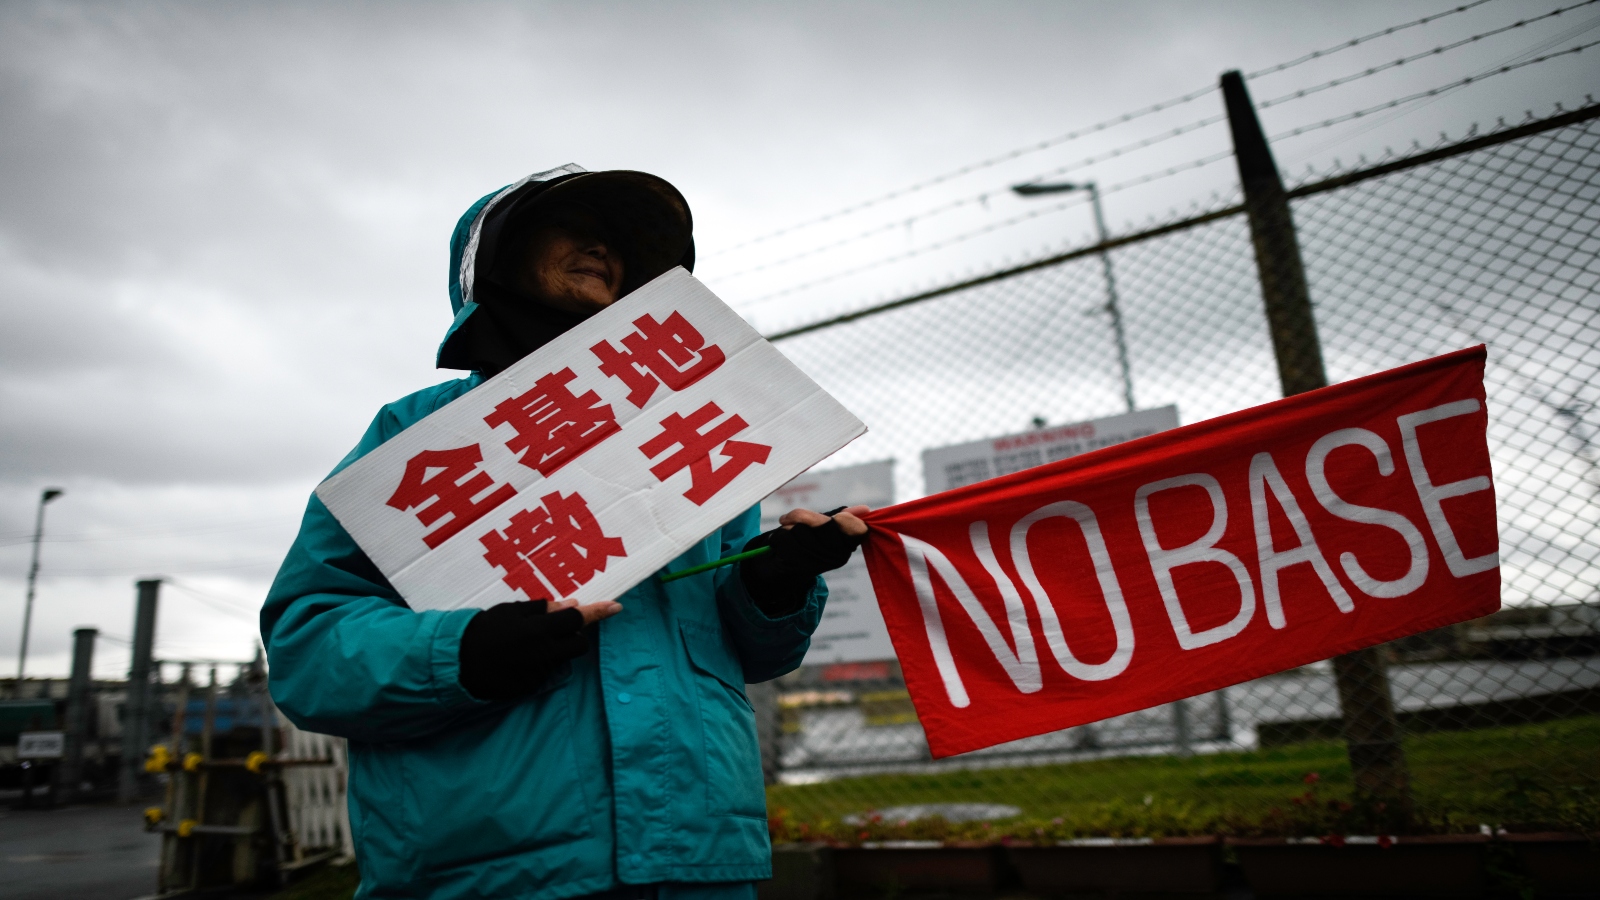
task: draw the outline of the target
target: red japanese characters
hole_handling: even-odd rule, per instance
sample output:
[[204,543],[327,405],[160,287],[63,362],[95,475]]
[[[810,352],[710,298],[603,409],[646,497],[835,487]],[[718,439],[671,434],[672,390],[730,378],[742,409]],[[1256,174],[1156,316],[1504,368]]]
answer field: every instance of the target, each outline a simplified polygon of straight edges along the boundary
[[387,506],[404,511],[415,510],[416,517],[425,526],[431,526],[448,516],[444,524],[424,535],[423,542],[430,548],[436,547],[517,493],[511,485],[501,485],[483,496],[495,484],[491,476],[477,469],[483,458],[480,447],[475,444],[448,450],[426,450],[412,457],[407,463],[399,486],[387,501]]
[[503,581],[532,599],[550,599],[550,591],[564,598],[606,568],[608,558],[627,556],[621,539],[607,536],[581,495],[555,492],[541,497],[541,507],[514,513],[504,531],[490,531],[479,539],[487,551],[482,555],[490,564],[504,571]]
[[[365,452],[318,485],[317,495],[413,611],[485,607],[521,599],[558,598],[585,603],[618,598],[687,552],[700,556],[717,551],[705,538],[785,483],[864,432],[866,427],[689,273],[677,267],[629,293],[624,300],[588,317],[497,373],[439,387],[433,409],[387,409],[374,424]],[[391,426],[424,414],[402,430]]]
[[570,367],[541,377],[531,390],[501,403],[484,420],[489,426],[510,425],[518,435],[505,443],[508,448],[522,454],[518,461],[548,477],[591,447],[621,430],[610,405],[603,403],[594,390],[576,397],[567,386],[578,377]]
[[[690,471],[691,486],[684,496],[701,506],[748,467],[766,462],[772,447],[729,439],[749,426],[740,416],[732,415],[703,433],[700,429],[724,414],[715,403],[708,403],[686,416],[670,413],[662,422],[662,432],[638,447],[647,458],[655,459],[675,446],[679,449],[651,467],[650,471],[661,481],[686,468]],[[720,454],[728,459],[719,466],[713,463],[710,453],[720,445]]]
[[725,361],[725,353],[716,345],[707,346],[704,337],[680,313],[675,312],[659,323],[648,314],[632,321],[637,331],[621,339],[626,351],[618,351],[608,340],[595,344],[590,350],[601,360],[600,371],[623,382],[629,388],[628,401],[642,410],[660,383],[675,391],[684,390],[715,370]]

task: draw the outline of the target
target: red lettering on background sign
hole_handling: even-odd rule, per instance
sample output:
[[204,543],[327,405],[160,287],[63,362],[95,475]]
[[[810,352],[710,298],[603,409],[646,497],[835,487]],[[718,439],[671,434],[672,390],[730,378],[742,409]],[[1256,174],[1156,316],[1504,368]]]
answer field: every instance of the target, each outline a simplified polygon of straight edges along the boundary
[[[724,413],[715,403],[708,403],[686,416],[675,413],[669,415],[661,422],[662,432],[638,448],[647,458],[654,459],[677,445],[680,449],[649,469],[661,481],[686,468],[691,472],[691,487],[683,495],[697,505],[702,505],[748,467],[767,462],[772,447],[729,439],[749,426],[740,416],[732,415],[703,434],[700,429]],[[710,453],[720,445],[719,453],[728,459],[721,466],[714,466]]]
[[415,515],[424,526],[431,526],[448,515],[452,517],[445,524],[424,535],[423,540],[429,548],[436,548],[471,523],[516,494],[515,488],[508,484],[501,485],[479,501],[473,499],[495,485],[488,473],[477,470],[483,456],[478,444],[454,449],[422,451],[407,462],[400,484],[386,503],[390,507],[404,511],[416,510]]
[[633,321],[637,331],[621,339],[625,350],[618,351],[608,340],[596,344],[590,349],[600,360],[600,372],[619,379],[629,388],[628,401],[641,410],[661,383],[673,391],[680,391],[692,385],[719,367],[725,360],[725,353],[716,345],[707,345],[703,335],[680,313],[674,312],[660,323],[647,314]]
[[517,436],[507,441],[506,446],[520,455],[518,462],[548,477],[588,449],[621,429],[610,405],[602,403],[597,393],[592,390],[576,397],[568,386],[577,376],[570,367],[541,377],[529,391],[500,403],[484,421],[492,427],[507,423],[517,432]]
[[549,599],[535,571],[561,596],[567,596],[606,568],[608,558],[627,556],[622,540],[606,535],[582,496],[576,493],[563,496],[558,491],[541,497],[541,506],[513,514],[503,532],[492,530],[478,539],[486,549],[484,557],[490,564],[505,571],[502,581],[533,599]]
[[1500,577],[1481,346],[992,480],[982,485],[871,512],[867,556],[871,579],[934,757],[943,757],[1151,707],[1491,612],[1499,607]]

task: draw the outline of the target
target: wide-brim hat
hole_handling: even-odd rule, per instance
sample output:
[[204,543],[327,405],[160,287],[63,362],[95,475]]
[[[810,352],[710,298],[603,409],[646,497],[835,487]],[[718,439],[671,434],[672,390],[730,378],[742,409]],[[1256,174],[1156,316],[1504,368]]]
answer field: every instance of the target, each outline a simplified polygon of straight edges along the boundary
[[547,225],[578,227],[597,234],[623,261],[623,296],[677,265],[692,271],[695,258],[691,211],[685,198],[669,181],[648,173],[627,170],[574,173],[544,182],[532,182],[495,204],[482,228],[475,278],[513,287],[518,253],[534,230]]

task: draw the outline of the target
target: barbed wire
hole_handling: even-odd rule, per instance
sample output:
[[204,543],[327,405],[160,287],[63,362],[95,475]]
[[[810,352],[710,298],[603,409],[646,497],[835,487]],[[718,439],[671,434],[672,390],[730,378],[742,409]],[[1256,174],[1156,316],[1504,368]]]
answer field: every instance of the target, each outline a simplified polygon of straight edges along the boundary
[[1523,27],[1536,22],[1555,17],[1575,9],[1596,4],[1599,0],[1583,0],[1568,6],[1559,8],[1533,18],[1521,20],[1506,26],[1472,36],[1369,68],[1257,103],[1257,109],[1264,109],[1372,76],[1430,56],[1437,56],[1484,39]]
[[1493,1],[1491,0],[1476,0],[1469,3],[1396,26],[1394,26],[1356,38],[1330,48],[1315,51],[1292,60],[1245,74],[1246,79],[1274,74],[1361,44],[1440,19],[1464,12]]
[[[911,227],[918,222],[974,205],[985,205],[992,196],[1008,193],[1009,187],[1000,187],[952,200],[866,229],[857,233],[778,258],[746,267],[719,277],[729,280],[777,268],[873,237]],[[1600,0],[1583,0],[1572,4],[1453,42],[1259,102],[1258,109],[1281,105],[1323,91],[1364,79],[1424,58],[1440,56],[1458,48],[1596,3]],[[1222,114],[1203,118],[1033,176],[1026,181],[1034,182],[1052,178],[1134,152],[1227,120]],[[1252,78],[1269,71],[1282,71],[1271,67],[1245,76]]]
[[[1010,192],[1008,186],[965,197],[919,213],[884,224],[822,246],[803,251],[778,259],[755,265],[721,277],[730,279],[777,267],[886,232],[908,227],[918,221],[961,207],[986,202],[989,197]],[[1095,155],[1028,180],[1036,181],[1116,158],[1201,129],[1225,121],[1226,114],[1219,114],[1194,121],[1167,131]]]
[[[1142,117],[1189,103],[1208,95],[1217,89],[1215,85],[1208,86],[1107,119],[1085,127],[967,164],[901,188],[757,236],[707,254],[707,258],[713,258],[868,209],[979,171],[1088,136]],[[1390,35],[1479,7],[1495,0],[1475,0],[1469,3],[1369,34],[1246,74],[1247,79],[1281,72]]]
[[[1268,139],[1274,142],[1329,127],[1477,83],[1502,74],[1577,53],[1600,44],[1597,40],[1560,51],[1489,69],[1444,85],[1307,125],[1274,134]],[[908,259],[1047,214],[1062,210],[1076,204],[1067,203],[1009,219],[956,235],[938,242],[762,295],[737,306],[742,309],[751,309],[765,302]],[[1231,148],[1168,169],[1106,187],[1105,192],[1124,189],[1208,165],[1233,155]]]
[[765,294],[739,305],[738,309],[748,309],[769,301],[831,282],[940,249],[1014,225],[1083,204],[1086,200],[1076,197],[1069,201],[1038,209],[1010,218],[896,255],[875,260],[861,266],[836,272],[813,280]]
[[[878,234],[896,231],[909,226],[916,219],[906,219],[891,222],[807,251],[721,276],[720,279],[729,279],[782,265],[825,252]],[[1233,153],[1232,148],[1134,178],[1100,187],[1100,191],[1103,196],[1197,169],[1231,157]],[[948,208],[982,202],[998,194],[1007,194],[1011,192],[1009,187],[950,202]]]
[[1317,122],[1272,135],[1269,140],[1276,141],[1319,130],[1419,100],[1437,96],[1445,92],[1461,88],[1519,69],[1569,55],[1573,55],[1600,44],[1600,39],[1559,51],[1515,63],[1500,66],[1447,84]]

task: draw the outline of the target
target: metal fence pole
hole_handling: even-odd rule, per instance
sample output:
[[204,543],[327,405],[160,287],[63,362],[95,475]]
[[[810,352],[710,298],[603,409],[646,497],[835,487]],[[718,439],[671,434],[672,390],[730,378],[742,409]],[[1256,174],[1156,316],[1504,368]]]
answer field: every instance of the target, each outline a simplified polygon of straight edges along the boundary
[[65,740],[64,756],[59,770],[58,789],[63,799],[69,801],[78,793],[82,780],[83,760],[88,734],[89,713],[91,702],[93,653],[98,630],[94,628],[79,628],[74,631],[74,647],[66,710],[64,734]]
[[[1241,74],[1232,70],[1222,75],[1221,86],[1227,111],[1272,341],[1284,397],[1327,386],[1327,378],[1296,231],[1286,192]],[[1379,648],[1368,648],[1339,656],[1333,660],[1347,750],[1357,793],[1386,804],[1397,818],[1409,817],[1411,803],[1407,768],[1384,663]]]
[[132,651],[121,743],[121,776],[119,781],[118,800],[122,803],[132,802],[137,794],[146,752],[148,748],[152,715],[150,683],[158,597],[161,580],[147,579],[136,582],[138,589]]

